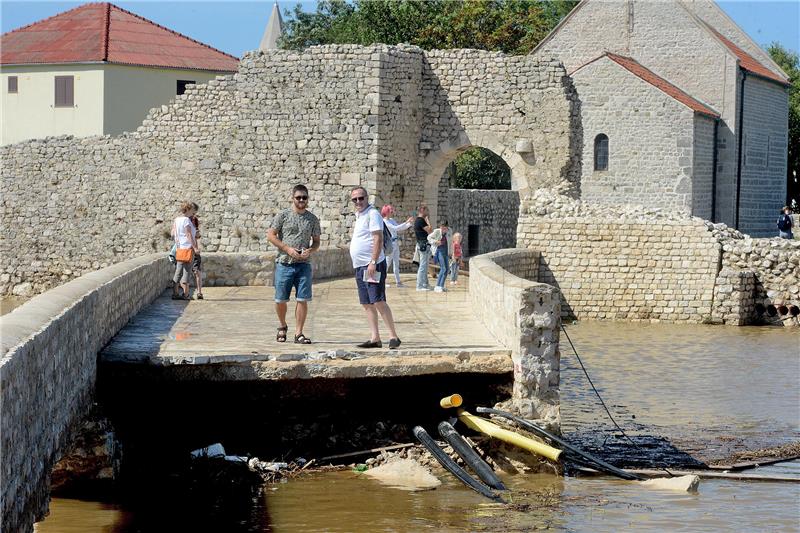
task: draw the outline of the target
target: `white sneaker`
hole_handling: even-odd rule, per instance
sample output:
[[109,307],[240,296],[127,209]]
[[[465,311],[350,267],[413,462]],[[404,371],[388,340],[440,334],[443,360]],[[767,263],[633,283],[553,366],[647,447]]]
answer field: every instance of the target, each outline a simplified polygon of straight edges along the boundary
[[395,285],[397,286],[395,287],[400,288],[406,288],[407,286],[407,285],[403,283],[399,283]]
[[429,287],[425,287],[419,288],[420,287],[416,288],[416,291],[429,291],[432,289]]
[[436,286],[433,290],[438,293],[445,292],[446,292],[446,290],[445,288],[440,286]]

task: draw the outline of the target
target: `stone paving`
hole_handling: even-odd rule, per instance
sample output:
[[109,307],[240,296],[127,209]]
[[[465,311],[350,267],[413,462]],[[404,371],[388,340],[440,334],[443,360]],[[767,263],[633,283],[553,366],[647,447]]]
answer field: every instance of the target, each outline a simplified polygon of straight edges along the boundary
[[[493,338],[471,312],[465,278],[445,293],[417,292],[414,287],[414,276],[406,274],[403,278],[406,288],[388,287],[387,294],[402,344],[399,350],[388,350],[389,333],[381,322],[382,349],[361,350],[355,346],[369,337],[365,312],[358,303],[355,283],[351,278],[316,283],[304,333],[315,342],[310,345],[294,344],[294,302],[289,303],[289,333],[286,344],[275,342],[277,323],[273,305],[274,289],[270,287],[209,287],[204,289],[205,300],[172,301],[167,291],[130,321],[101,352],[101,363],[135,363],[160,366],[191,365],[196,377],[211,379],[287,379],[291,378],[392,376],[450,372],[502,373],[511,371],[510,351]],[[198,374],[200,365],[208,370]]]

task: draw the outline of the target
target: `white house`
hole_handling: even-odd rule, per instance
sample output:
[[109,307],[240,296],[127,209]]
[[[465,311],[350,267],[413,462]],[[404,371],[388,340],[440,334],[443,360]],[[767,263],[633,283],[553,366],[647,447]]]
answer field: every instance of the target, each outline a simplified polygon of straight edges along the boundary
[[0,38],[0,90],[2,94],[0,144],[8,144],[34,138],[66,134],[81,136],[113,134],[136,130],[151,108],[165,104],[185,90],[186,85],[204,83],[218,76],[235,72],[239,66],[237,58],[161,26],[109,3],[93,3],[84,5],[4,34]]

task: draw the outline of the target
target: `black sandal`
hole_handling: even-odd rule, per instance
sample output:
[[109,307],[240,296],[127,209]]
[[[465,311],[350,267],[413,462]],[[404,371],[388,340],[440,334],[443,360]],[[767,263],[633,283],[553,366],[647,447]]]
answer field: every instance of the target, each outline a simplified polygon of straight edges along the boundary
[[294,336],[294,342],[297,344],[311,344],[312,342],[311,340],[302,333]]
[[276,341],[279,342],[286,342],[288,329],[288,326],[282,326],[284,327],[279,327],[277,328],[277,332]]

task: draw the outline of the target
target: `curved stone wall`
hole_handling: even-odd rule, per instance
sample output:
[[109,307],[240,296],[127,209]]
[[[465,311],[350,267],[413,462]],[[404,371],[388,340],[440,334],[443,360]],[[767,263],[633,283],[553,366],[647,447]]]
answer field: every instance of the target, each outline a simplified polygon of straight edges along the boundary
[[127,321],[162,292],[169,282],[172,268],[164,254],[154,254],[123,262],[83,276],[34,298],[0,319],[2,358],[0,362],[0,387],[2,396],[0,468],[0,507],[2,511],[3,531],[31,530],[33,521],[44,516],[48,508],[50,471],[70,438],[72,427],[88,409],[94,391],[97,353]]
[[506,249],[474,257],[470,262],[469,295],[473,311],[495,337],[512,351],[514,381],[511,408],[526,418],[535,419],[555,430],[560,426],[559,392],[560,366],[559,338],[561,295],[557,288],[535,281],[538,270],[539,253],[533,250]]

